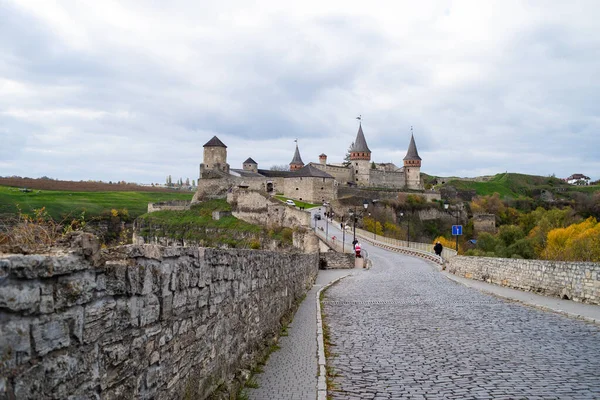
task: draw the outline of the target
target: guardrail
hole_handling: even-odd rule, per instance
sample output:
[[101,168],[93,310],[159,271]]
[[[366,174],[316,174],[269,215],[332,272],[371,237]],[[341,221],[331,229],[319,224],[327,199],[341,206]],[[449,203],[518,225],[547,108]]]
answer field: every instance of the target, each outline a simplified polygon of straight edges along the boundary
[[380,235],[374,235],[374,233],[357,228],[356,231],[356,236],[361,238],[362,241],[370,244],[376,246],[401,253],[428,259],[437,263],[442,264],[444,260],[457,256],[457,251],[445,247],[442,253],[442,258],[436,255],[433,250],[433,244],[414,242],[409,242],[391,238]]
[[321,239],[330,247],[337,252],[344,253],[353,253],[352,244],[348,243],[342,246],[342,237],[337,237],[337,235],[326,235],[326,232],[316,228],[315,232],[317,236]]

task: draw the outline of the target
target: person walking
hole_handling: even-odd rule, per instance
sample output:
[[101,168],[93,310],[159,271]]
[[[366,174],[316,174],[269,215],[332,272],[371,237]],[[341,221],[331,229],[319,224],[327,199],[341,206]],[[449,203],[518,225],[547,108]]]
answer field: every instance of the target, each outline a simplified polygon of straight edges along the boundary
[[361,247],[359,242],[357,242],[354,247],[355,251],[355,254],[356,258],[361,258]]
[[441,243],[438,241],[435,245],[433,249],[434,249],[435,254],[440,257],[441,257],[442,251],[443,251],[443,247]]

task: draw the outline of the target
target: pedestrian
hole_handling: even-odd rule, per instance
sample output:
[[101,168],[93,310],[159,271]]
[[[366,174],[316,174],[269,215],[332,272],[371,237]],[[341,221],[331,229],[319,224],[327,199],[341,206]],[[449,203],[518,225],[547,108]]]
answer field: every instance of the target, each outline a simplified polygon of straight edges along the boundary
[[356,246],[358,242],[359,241],[355,238],[352,242],[353,246],[353,248],[356,248]]
[[435,245],[433,249],[434,249],[434,251],[437,256],[441,257],[442,251],[443,251],[443,247],[441,243],[438,240]]
[[361,258],[361,248],[360,243],[357,242],[355,245],[354,250],[355,248],[355,254],[356,258]]

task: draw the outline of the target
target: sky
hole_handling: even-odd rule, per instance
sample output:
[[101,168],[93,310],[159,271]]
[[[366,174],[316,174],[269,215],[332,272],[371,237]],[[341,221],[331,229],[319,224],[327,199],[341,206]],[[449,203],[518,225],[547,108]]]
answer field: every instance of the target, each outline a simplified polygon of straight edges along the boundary
[[329,163],[341,162],[358,130],[358,115],[374,162],[392,162],[401,167],[410,140],[411,125],[422,162],[421,171],[431,175],[469,177],[511,172],[564,178],[576,172],[600,179],[600,2],[594,0],[385,1],[175,1],[0,0],[0,176],[48,177],[67,180],[91,180],[164,183],[167,176],[192,180],[198,177],[204,144],[215,135],[228,146],[228,164],[237,169],[250,156],[264,169],[291,162],[297,138],[303,162],[318,161],[319,154],[327,153]]

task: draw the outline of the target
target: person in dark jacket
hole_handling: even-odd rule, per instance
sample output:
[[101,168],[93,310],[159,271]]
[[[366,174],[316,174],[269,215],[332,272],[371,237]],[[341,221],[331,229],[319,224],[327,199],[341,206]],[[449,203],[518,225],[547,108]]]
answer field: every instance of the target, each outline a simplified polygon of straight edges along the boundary
[[443,248],[442,244],[438,241],[435,245],[434,247],[434,251],[436,255],[441,257],[441,254],[443,250]]

